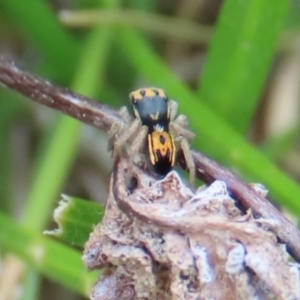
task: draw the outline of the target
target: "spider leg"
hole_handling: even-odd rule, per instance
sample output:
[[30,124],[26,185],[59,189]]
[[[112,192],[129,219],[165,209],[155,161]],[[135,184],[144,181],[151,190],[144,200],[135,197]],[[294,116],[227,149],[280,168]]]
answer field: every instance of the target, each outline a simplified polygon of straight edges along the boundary
[[196,171],[195,164],[193,158],[192,153],[190,149],[189,143],[187,139],[183,137],[180,137],[180,141],[179,139],[180,146],[183,152],[187,167],[189,171],[190,184],[193,186],[194,186],[195,180]]
[[132,154],[134,154],[140,152],[141,148],[141,147],[145,145],[146,139],[148,132],[148,127],[144,125],[139,129],[139,131],[137,135],[134,139],[130,148],[131,155]]
[[120,114],[122,118],[126,123],[130,124],[132,120],[132,117],[129,112],[126,106],[124,106],[120,108],[119,111]]
[[[175,141],[176,140],[181,137],[185,138],[188,141],[190,141],[194,139],[195,138],[195,134],[181,125],[180,123],[176,122],[176,121],[178,118],[172,122],[170,122],[169,127],[171,133],[174,137]],[[186,117],[182,115],[180,115],[183,117]]]
[[109,151],[113,151],[114,147],[114,143],[118,133],[120,133],[124,132],[126,128],[128,128],[132,118],[131,117],[128,110],[126,106],[124,106],[120,108],[119,112],[121,116],[122,120],[115,122],[111,127],[107,133],[108,137],[108,149]]
[[129,148],[129,154],[128,152],[129,161],[131,161],[131,164],[137,163],[143,167],[145,166],[146,159],[145,154],[142,150],[141,152],[142,147],[144,147],[148,133],[148,129],[149,130],[147,126],[141,126],[137,134],[132,141],[131,145]]
[[169,116],[171,121],[175,120],[175,118],[177,114],[178,108],[178,104],[177,102],[173,100],[169,100]]
[[118,132],[122,132],[126,128],[126,124],[122,121],[120,121],[113,123],[113,124],[107,133],[108,137],[108,149],[109,151],[113,151],[115,139]]
[[129,128],[124,128],[127,130],[122,130],[118,136],[115,140],[113,145],[114,149],[113,153],[113,157],[114,159],[116,155],[121,152],[123,147],[127,141],[131,139],[141,125],[141,123],[140,119],[137,119],[137,118],[133,120],[130,125]]
[[184,128],[188,128],[189,126],[189,122],[187,116],[180,114],[182,115],[178,115],[173,121],[173,123],[175,123],[179,125]]

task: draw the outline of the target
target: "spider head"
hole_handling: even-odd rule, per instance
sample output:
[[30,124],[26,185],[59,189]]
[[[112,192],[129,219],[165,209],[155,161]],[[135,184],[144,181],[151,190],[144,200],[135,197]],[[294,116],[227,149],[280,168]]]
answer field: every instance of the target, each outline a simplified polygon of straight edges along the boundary
[[150,127],[157,124],[162,124],[163,126],[168,124],[170,120],[170,108],[168,98],[164,90],[156,88],[142,88],[137,90],[130,93],[131,104],[132,104],[134,116],[141,120],[142,124]]

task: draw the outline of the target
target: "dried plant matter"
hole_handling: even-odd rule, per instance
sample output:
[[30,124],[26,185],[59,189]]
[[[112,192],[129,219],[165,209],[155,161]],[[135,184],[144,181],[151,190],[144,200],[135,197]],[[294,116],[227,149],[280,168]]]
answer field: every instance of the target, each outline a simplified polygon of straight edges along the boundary
[[106,212],[103,222],[96,227],[85,247],[84,260],[89,269],[106,268],[106,272],[94,287],[91,298],[95,300],[140,299],[262,299],[300,299],[299,288],[299,273],[297,265],[289,262],[285,246],[277,241],[278,223],[270,219],[254,219],[250,210],[244,213],[237,208],[235,202],[228,194],[226,184],[221,181],[216,181],[208,187],[203,187],[194,192],[184,185],[175,171],[170,172],[165,179],[158,181],[135,166],[129,175],[127,161],[121,160],[117,164],[111,179]]
[[[51,84],[51,83],[19,69],[11,62],[0,55],[0,82],[6,86],[17,91],[32,100],[44,105],[60,111],[79,120],[103,130],[108,131],[115,122],[122,120],[120,113],[107,106],[83,96]],[[225,182],[228,190],[245,208],[251,208],[255,216],[278,221],[281,229],[278,233],[278,236],[282,242],[286,243],[289,252],[296,260],[300,262],[300,233],[293,224],[261,195],[247,185],[238,177],[225,168],[198,152],[192,151],[194,161],[196,168],[196,173],[197,177],[209,185],[216,180],[221,180]],[[178,158],[178,163],[184,168],[186,168],[186,161],[180,152]]]
[[[44,105],[60,111],[79,120],[103,130],[108,131],[115,122],[122,119],[120,113],[106,106],[63,88],[52,85],[51,83],[19,69],[11,62],[0,55],[0,82],[8,87],[17,91],[32,100]],[[277,233],[282,242],[286,243],[289,251],[297,261],[300,261],[300,233],[294,225],[288,220],[262,196],[252,189],[239,178],[228,170],[208,158],[199,152],[192,151],[194,161],[196,168],[196,174],[198,178],[209,184],[217,180],[221,180],[225,182],[228,190],[245,208],[251,208],[256,217],[270,218],[278,221],[282,230]],[[184,168],[186,168],[186,163],[182,154],[178,154],[178,163]]]

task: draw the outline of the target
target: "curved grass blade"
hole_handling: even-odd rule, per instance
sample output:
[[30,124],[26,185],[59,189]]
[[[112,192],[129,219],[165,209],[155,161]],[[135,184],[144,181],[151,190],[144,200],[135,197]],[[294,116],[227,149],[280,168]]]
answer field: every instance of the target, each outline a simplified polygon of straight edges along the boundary
[[199,95],[201,99],[205,103],[225,120],[240,133],[245,133],[248,129],[259,100],[261,92],[270,68],[276,47],[277,42],[287,15],[289,5],[288,1],[276,0],[250,0],[246,1],[234,0],[228,0],[224,2],[214,36],[211,43],[209,50],[206,64],[204,68],[203,76],[199,78],[200,82]]

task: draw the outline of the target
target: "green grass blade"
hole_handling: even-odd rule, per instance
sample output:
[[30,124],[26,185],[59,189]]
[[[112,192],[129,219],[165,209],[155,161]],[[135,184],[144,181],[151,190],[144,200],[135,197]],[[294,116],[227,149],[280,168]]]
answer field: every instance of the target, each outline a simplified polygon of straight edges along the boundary
[[250,122],[257,105],[265,79],[268,74],[274,54],[277,41],[287,15],[289,5],[288,1],[276,0],[250,0],[246,1],[234,0],[228,0],[224,2],[214,36],[211,43],[203,75],[200,79],[200,85],[199,96],[207,105],[231,124],[239,132],[244,133],[248,130]]
[[53,203],[60,193],[63,184],[70,168],[75,158],[79,141],[81,125],[79,121],[66,117],[60,117],[60,118],[54,129],[53,135],[49,141],[48,145],[43,154],[37,169],[33,185],[30,191],[27,204],[25,208],[23,221],[25,226],[40,232],[44,227],[46,222],[50,216]]
[[[26,208],[24,219],[24,224],[39,231],[43,230],[54,200],[59,194],[66,177],[75,158],[79,141],[80,133],[82,124],[76,120],[64,116],[59,119],[50,142],[44,153],[43,158],[37,171],[35,180],[29,198]],[[99,86],[99,82],[94,78],[99,78],[99,74],[104,71],[106,63],[106,53],[112,37],[106,29],[98,28],[91,33],[81,60],[79,64],[80,66],[74,80],[73,89],[87,96],[92,96]]]
[[81,199],[67,196],[63,195],[59,205],[54,212],[54,219],[58,225],[58,229],[47,231],[44,233],[55,236],[66,243],[80,247],[83,247],[85,243],[89,238],[89,234],[93,231],[93,227],[99,223],[100,223],[104,213],[104,207],[98,203],[86,201]]
[[[213,113],[210,109],[200,102],[198,97],[187,88],[172,72],[158,56],[153,52],[151,48],[143,38],[133,30],[127,30],[120,31],[120,45],[128,58],[139,72],[147,78],[151,83],[161,87],[166,88],[171,97],[178,99],[180,106],[180,111],[188,116],[191,124],[191,128],[198,134],[194,144],[196,148],[201,149],[208,153],[216,159],[223,162],[228,166],[238,167],[254,181],[262,183],[271,191],[271,195],[275,197],[277,201],[290,209],[295,213],[300,214],[300,186],[290,178],[244,139],[239,134]],[[132,53],[132,45],[134,45],[140,51]]]
[[76,291],[83,295],[88,295],[92,284],[95,282],[97,274],[88,272],[85,267],[81,258],[81,253],[56,242],[39,235],[27,229],[23,228],[14,221],[0,212],[0,242],[1,246],[6,248],[17,255],[25,261],[31,266],[39,271],[53,280],[62,284],[70,288],[71,290]]

